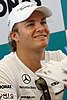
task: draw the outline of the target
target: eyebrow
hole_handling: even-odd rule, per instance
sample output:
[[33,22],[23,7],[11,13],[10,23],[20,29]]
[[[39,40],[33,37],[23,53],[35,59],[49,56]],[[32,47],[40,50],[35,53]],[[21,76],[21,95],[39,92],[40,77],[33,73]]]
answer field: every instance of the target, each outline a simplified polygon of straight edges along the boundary
[[42,18],[42,21],[46,22],[47,24],[47,22],[46,18]]
[[[25,23],[31,22],[35,22],[35,20],[33,19],[31,20],[26,20]],[[41,21],[45,20],[46,22],[46,18],[42,18]]]
[[46,18],[42,18],[42,20],[46,20]]

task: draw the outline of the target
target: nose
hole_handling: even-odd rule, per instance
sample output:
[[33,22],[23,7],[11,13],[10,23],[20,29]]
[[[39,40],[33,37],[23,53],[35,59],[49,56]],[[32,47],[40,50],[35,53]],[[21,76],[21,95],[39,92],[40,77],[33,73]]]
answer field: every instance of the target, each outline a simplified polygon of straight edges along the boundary
[[37,32],[42,32],[46,29],[45,28],[43,25],[39,24],[37,24],[36,29]]

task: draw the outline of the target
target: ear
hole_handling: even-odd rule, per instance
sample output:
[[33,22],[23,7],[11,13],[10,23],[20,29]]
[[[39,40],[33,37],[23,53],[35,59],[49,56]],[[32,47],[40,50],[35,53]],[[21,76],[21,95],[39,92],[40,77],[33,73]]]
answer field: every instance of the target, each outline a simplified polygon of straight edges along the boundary
[[19,39],[19,34],[16,32],[11,32],[10,35],[11,38],[17,42]]

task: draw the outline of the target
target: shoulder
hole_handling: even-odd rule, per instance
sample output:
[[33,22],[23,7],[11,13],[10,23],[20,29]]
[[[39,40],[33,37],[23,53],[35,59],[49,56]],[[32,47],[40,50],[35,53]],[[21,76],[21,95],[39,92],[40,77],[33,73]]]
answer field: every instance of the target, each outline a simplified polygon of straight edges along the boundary
[[14,58],[13,52],[12,52],[9,54],[4,56],[4,58],[0,60],[0,75],[1,83],[7,84],[7,83],[11,84],[15,84],[16,79],[15,78],[16,71],[15,71],[13,62]]
[[3,71],[7,71],[5,72],[10,71],[11,68],[12,70],[13,59],[14,61],[14,55],[12,51],[10,54],[3,56],[5,57],[1,59],[0,62],[0,72],[2,70]]
[[0,64],[5,63],[5,64],[10,61],[14,58],[14,55],[12,51],[10,54],[6,55],[0,60]]

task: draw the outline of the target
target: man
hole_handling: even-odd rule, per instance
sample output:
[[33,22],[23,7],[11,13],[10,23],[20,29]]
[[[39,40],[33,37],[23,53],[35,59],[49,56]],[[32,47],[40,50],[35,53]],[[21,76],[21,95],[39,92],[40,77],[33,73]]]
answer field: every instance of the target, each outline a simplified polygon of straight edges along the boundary
[[[0,62],[0,98],[4,100],[6,99],[13,100],[29,100],[27,99],[34,100],[62,100],[63,95],[64,85],[63,84],[58,82],[59,83],[55,84],[60,86],[51,86],[51,82],[55,82],[44,77],[44,79],[38,76],[37,73],[41,68],[42,70],[42,65],[40,61],[41,59],[44,48],[46,48],[48,44],[50,33],[46,20],[46,18],[50,17],[52,14],[51,10],[48,8],[44,6],[37,6],[30,2],[24,2],[22,3],[21,3],[14,8],[9,15],[8,20],[8,24],[10,32],[9,37],[9,42],[12,47],[12,52],[3,58]],[[58,55],[54,58],[57,58],[59,56],[60,59],[62,59],[66,57],[61,51],[56,51],[58,52]],[[45,57],[46,61],[50,60],[49,56],[50,53],[45,52]],[[49,58],[49,59],[46,59],[46,57]],[[60,56],[59,54],[63,54],[61,55]],[[55,52],[54,54],[56,54]]]

